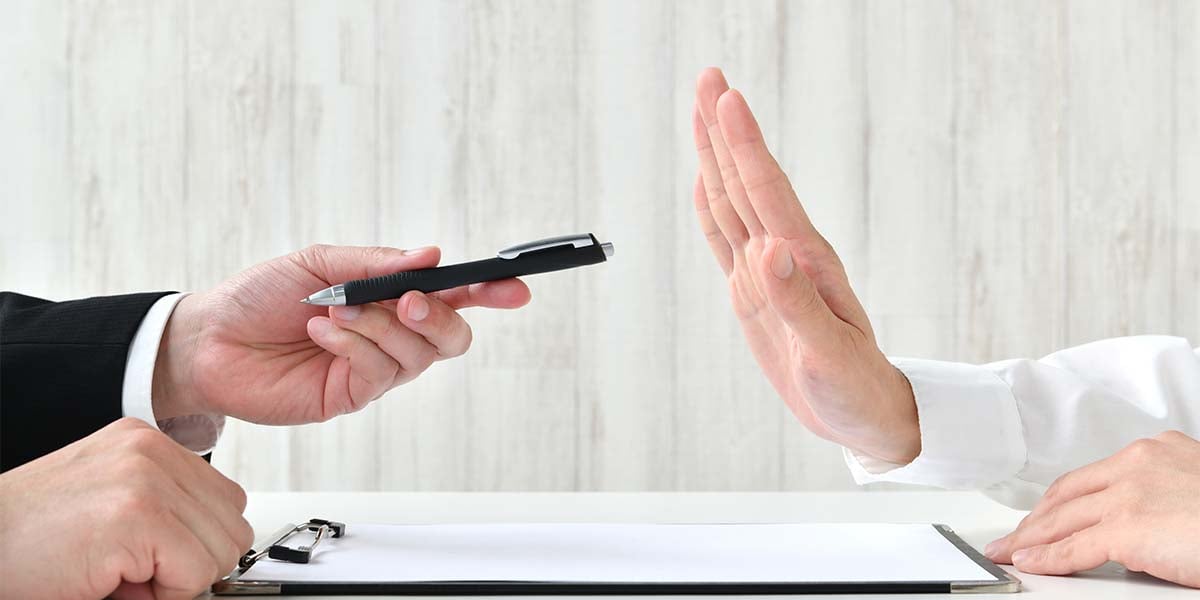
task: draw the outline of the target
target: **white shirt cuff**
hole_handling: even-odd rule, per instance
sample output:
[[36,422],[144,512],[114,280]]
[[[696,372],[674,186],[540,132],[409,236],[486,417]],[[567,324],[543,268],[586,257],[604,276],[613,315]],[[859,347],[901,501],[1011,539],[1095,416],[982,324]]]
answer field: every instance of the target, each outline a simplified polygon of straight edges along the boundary
[[1026,449],[1016,402],[1007,383],[990,370],[970,364],[914,359],[890,359],[910,380],[916,402],[922,446],[920,454],[910,463],[903,465],[891,463],[845,450],[845,458],[855,480],[859,484],[882,481],[928,485],[954,489],[979,489],[1013,478],[1023,467],[1026,460]]
[[161,339],[174,308],[186,294],[178,293],[165,296],[154,303],[143,319],[133,339],[128,353],[122,391],[122,408],[124,416],[138,418],[154,426],[188,449],[199,454],[208,454],[215,445],[223,430],[225,419],[223,415],[188,415],[159,421],[155,418],[152,405],[152,380]]

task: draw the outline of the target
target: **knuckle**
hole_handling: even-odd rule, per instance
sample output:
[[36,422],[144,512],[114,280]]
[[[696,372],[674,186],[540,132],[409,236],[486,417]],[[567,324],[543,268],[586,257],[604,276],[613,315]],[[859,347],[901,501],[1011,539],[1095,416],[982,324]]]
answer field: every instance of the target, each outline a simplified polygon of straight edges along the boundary
[[142,420],[134,417],[122,417],[108,426],[117,431],[127,432],[150,429],[149,424]]
[[331,245],[318,243],[310,245],[295,253],[288,256],[290,262],[304,269],[319,273],[327,271],[326,264],[326,258],[330,252],[332,247]]
[[132,429],[125,433],[125,441],[126,447],[137,453],[144,454],[152,454],[160,452],[166,439],[162,433],[148,427]]
[[382,260],[388,258],[392,255],[393,250],[389,248],[381,246],[371,246],[364,249],[364,253],[368,259]]
[[1040,526],[1040,517],[1026,518],[1020,523],[1008,534],[1009,548],[1013,550],[1031,545],[1029,542],[1031,536],[1036,535],[1036,531]]
[[1060,492],[1060,486],[1056,485],[1052,485],[1044,492],[1041,498],[1035,506],[1033,510],[1025,519],[1032,520],[1037,515],[1045,511],[1045,507],[1057,503]]
[[1151,566],[1150,562],[1154,558],[1149,558],[1146,552],[1141,551],[1140,544],[1120,539],[1113,539],[1104,550],[1107,559],[1119,563],[1127,569],[1134,571],[1147,571]]
[[1175,430],[1167,430],[1155,436],[1154,439],[1163,442],[1171,443],[1191,440],[1191,438],[1181,431]]
[[210,557],[196,570],[195,577],[195,583],[202,589],[206,587],[221,576],[221,570],[220,557]]
[[710,209],[714,206],[718,206],[728,202],[728,198],[724,186],[710,186],[706,187],[706,191],[709,201]]
[[250,524],[242,517],[237,525],[236,538],[236,542],[239,547],[239,552],[244,552],[252,547],[254,540],[254,531]]
[[239,541],[232,539],[228,539],[218,565],[218,579],[222,574],[232,572],[243,552]]
[[327,244],[318,243],[316,244],[312,244],[304,248],[300,253],[309,256],[315,256],[323,254],[328,251],[331,246]]
[[740,177],[739,172],[735,163],[731,161],[728,163],[719,165],[719,171],[723,182],[730,182],[737,181]]
[[1014,529],[1014,533],[1022,529],[1035,518],[1036,518],[1034,513],[1030,512],[1023,517],[1018,523]]
[[462,321],[461,332],[457,338],[457,340],[450,348],[447,352],[441,353],[443,356],[448,358],[460,356],[466,353],[473,341],[473,331],[469,324],[464,321]]
[[233,505],[240,513],[244,511],[247,505],[248,499],[247,494],[241,486],[231,480],[226,479],[227,483],[229,497]]
[[365,335],[374,340],[386,340],[395,338],[401,334],[401,330],[404,326],[398,319],[397,314],[392,311],[383,310],[377,315],[374,310],[368,310],[364,316],[369,316],[374,318],[366,319],[368,331]]
[[399,361],[392,361],[386,378],[380,382],[382,389],[371,401],[377,400],[390,390],[399,385],[398,378],[401,377],[405,370],[404,366]]
[[[754,283],[743,277],[733,274],[728,277],[727,285],[734,311],[738,318],[744,320],[756,318],[766,308],[763,299],[758,297],[754,287]],[[738,271],[740,259],[734,257],[732,261],[732,271]]]
[[431,366],[438,356],[438,350],[433,346],[429,344],[424,344],[415,352],[411,362],[411,370],[418,372],[423,372]]
[[1055,479],[1042,496],[1042,502],[1047,502],[1054,501],[1060,495],[1062,490],[1065,485],[1066,476],[1065,474]]
[[776,186],[782,183],[787,185],[787,180],[786,175],[780,170],[776,168],[769,170],[761,175],[748,180],[743,180],[744,187],[747,193]]
[[216,558],[210,556],[204,560],[198,560],[193,564],[193,568],[186,569],[182,575],[180,584],[190,593],[198,594],[208,588],[210,584],[219,579],[221,571]]
[[733,276],[726,281],[727,290],[730,297],[735,300],[739,299],[741,296],[741,288],[742,284],[739,277]]
[[407,328],[397,317],[395,312],[385,311],[386,318],[377,320],[374,324],[374,331],[366,337],[377,338],[380,340],[396,340],[402,336]]
[[1135,441],[1127,446],[1123,451],[1125,457],[1135,460],[1144,460],[1156,454],[1161,443],[1155,439],[1144,438]]
[[1039,518],[1032,519],[1026,529],[1031,532],[1046,532],[1056,530],[1061,521],[1060,511],[1057,508],[1048,512]]

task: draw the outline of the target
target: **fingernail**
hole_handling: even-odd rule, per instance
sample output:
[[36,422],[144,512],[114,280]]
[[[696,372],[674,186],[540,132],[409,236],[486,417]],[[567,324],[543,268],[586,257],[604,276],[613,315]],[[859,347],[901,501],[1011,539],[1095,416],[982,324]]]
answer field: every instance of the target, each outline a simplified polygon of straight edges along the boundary
[[781,243],[776,246],[774,256],[772,260],[771,267],[773,274],[780,279],[786,279],[793,273],[793,261],[789,251],[785,244]]
[[1029,555],[1029,550],[1024,549],[1014,552],[1011,557],[1013,564],[1024,561]]
[[990,558],[994,557],[997,553],[1000,546],[999,539],[986,545],[984,549],[984,555]]
[[421,321],[429,314],[429,305],[426,299],[421,294],[414,294],[409,302],[408,311],[409,318],[415,321]]
[[420,254],[427,251],[431,250],[434,246],[426,246],[413,249],[406,249],[402,250],[402,254],[407,255],[413,255]]
[[338,319],[346,321],[353,321],[361,314],[362,310],[360,306],[343,306],[334,308],[334,314]]
[[313,334],[318,337],[324,337],[332,330],[332,324],[330,320],[325,318],[315,318],[310,324],[311,329]]

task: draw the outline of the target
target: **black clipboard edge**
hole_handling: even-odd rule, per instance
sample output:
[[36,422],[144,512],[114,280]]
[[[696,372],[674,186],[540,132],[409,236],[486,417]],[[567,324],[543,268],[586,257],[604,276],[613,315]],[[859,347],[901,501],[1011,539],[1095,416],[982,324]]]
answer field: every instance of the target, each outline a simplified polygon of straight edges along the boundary
[[961,552],[997,579],[976,581],[894,582],[843,582],[699,583],[677,582],[664,583],[620,582],[590,583],[564,582],[465,581],[411,582],[291,582],[238,580],[249,569],[239,569],[212,586],[212,593],[220,595],[399,595],[426,596],[597,595],[758,595],[867,594],[968,593],[1015,593],[1021,590],[1021,581],[1000,568],[969,545],[946,524],[933,524],[934,528]]
[[332,595],[473,596],[546,596],[699,595],[799,595],[824,594],[896,594],[949,593],[954,591],[948,582],[861,582],[697,583],[680,582],[660,583],[613,583],[478,581],[428,582],[331,582],[305,583],[234,581],[215,584],[213,590],[215,594],[238,595]]

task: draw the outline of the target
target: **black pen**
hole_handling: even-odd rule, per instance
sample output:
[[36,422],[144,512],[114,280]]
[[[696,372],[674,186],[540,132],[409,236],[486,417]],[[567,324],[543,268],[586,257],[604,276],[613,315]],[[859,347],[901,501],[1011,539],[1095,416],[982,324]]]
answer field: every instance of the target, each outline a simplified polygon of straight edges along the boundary
[[501,250],[497,257],[470,262],[412,271],[401,272],[368,279],[353,280],[318,291],[300,302],[322,306],[356,305],[398,298],[408,291],[435,292],[470,284],[561,270],[604,262],[614,254],[612,243],[601,243],[590,233],[549,238],[517,245]]

